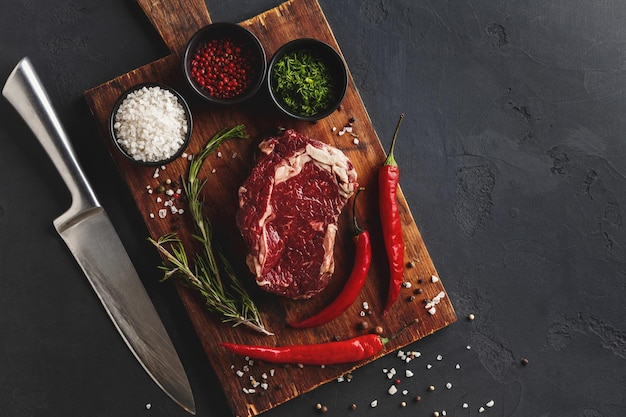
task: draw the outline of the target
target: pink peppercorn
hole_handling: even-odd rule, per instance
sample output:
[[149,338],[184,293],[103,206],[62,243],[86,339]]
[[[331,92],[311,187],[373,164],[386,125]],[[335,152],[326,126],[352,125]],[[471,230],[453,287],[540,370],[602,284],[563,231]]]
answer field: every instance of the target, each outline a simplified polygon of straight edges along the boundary
[[197,84],[207,92],[210,96],[221,99],[233,98],[245,92],[254,76],[253,62],[255,58],[251,51],[243,45],[229,37],[211,40],[201,45],[193,56],[191,63],[191,76]]

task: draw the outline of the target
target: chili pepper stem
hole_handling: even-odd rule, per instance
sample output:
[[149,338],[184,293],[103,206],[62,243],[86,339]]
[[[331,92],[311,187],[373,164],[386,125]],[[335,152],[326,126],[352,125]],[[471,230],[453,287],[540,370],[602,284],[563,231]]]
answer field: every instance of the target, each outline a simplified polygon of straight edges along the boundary
[[404,117],[404,113],[403,112],[400,116],[395,129],[392,139],[390,147],[389,152],[383,164],[384,165],[398,166],[395,160],[394,153],[395,144],[401,123],[402,123]]
[[381,340],[384,346],[386,344],[395,338],[409,327],[415,324],[419,323],[419,319],[416,318],[410,322],[406,324],[394,333],[388,337],[381,337]]

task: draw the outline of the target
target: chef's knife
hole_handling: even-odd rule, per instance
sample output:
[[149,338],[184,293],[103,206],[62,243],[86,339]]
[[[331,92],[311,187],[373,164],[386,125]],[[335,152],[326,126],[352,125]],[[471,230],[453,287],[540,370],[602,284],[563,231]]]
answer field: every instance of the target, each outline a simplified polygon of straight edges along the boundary
[[141,365],[160,388],[186,411],[195,414],[195,402],[186,374],[169,337],[116,232],[105,211],[98,201],[79,165],[67,136],[29,59],[25,57],[21,60],[8,77],[2,93],[27,123],[50,157],[71,192],[72,200],[70,208],[52,223],[67,245],[90,282],[120,334]]

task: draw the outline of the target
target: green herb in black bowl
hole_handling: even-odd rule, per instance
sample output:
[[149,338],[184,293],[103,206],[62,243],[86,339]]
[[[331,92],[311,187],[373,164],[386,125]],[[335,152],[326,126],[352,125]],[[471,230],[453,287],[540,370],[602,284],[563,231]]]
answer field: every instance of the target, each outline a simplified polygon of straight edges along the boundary
[[347,89],[347,71],[345,63],[339,53],[329,45],[319,40],[308,38],[300,38],[292,41],[282,46],[274,55],[269,65],[267,83],[270,96],[275,105],[285,114],[298,120],[313,121],[321,119],[327,116],[337,109],[344,97]]

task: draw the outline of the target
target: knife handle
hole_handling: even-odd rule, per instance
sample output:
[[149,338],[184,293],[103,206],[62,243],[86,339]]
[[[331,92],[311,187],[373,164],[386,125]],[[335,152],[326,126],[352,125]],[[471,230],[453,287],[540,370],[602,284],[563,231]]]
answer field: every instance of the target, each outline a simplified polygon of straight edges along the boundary
[[70,225],[66,224],[68,219],[76,218],[78,214],[101,207],[82,170],[76,158],[70,142],[60,122],[45,90],[29,59],[25,57],[18,63],[9,76],[2,91],[2,93],[18,112],[33,132],[47,153],[69,189],[72,197],[72,203],[68,211],[54,221],[55,227],[59,230]]

